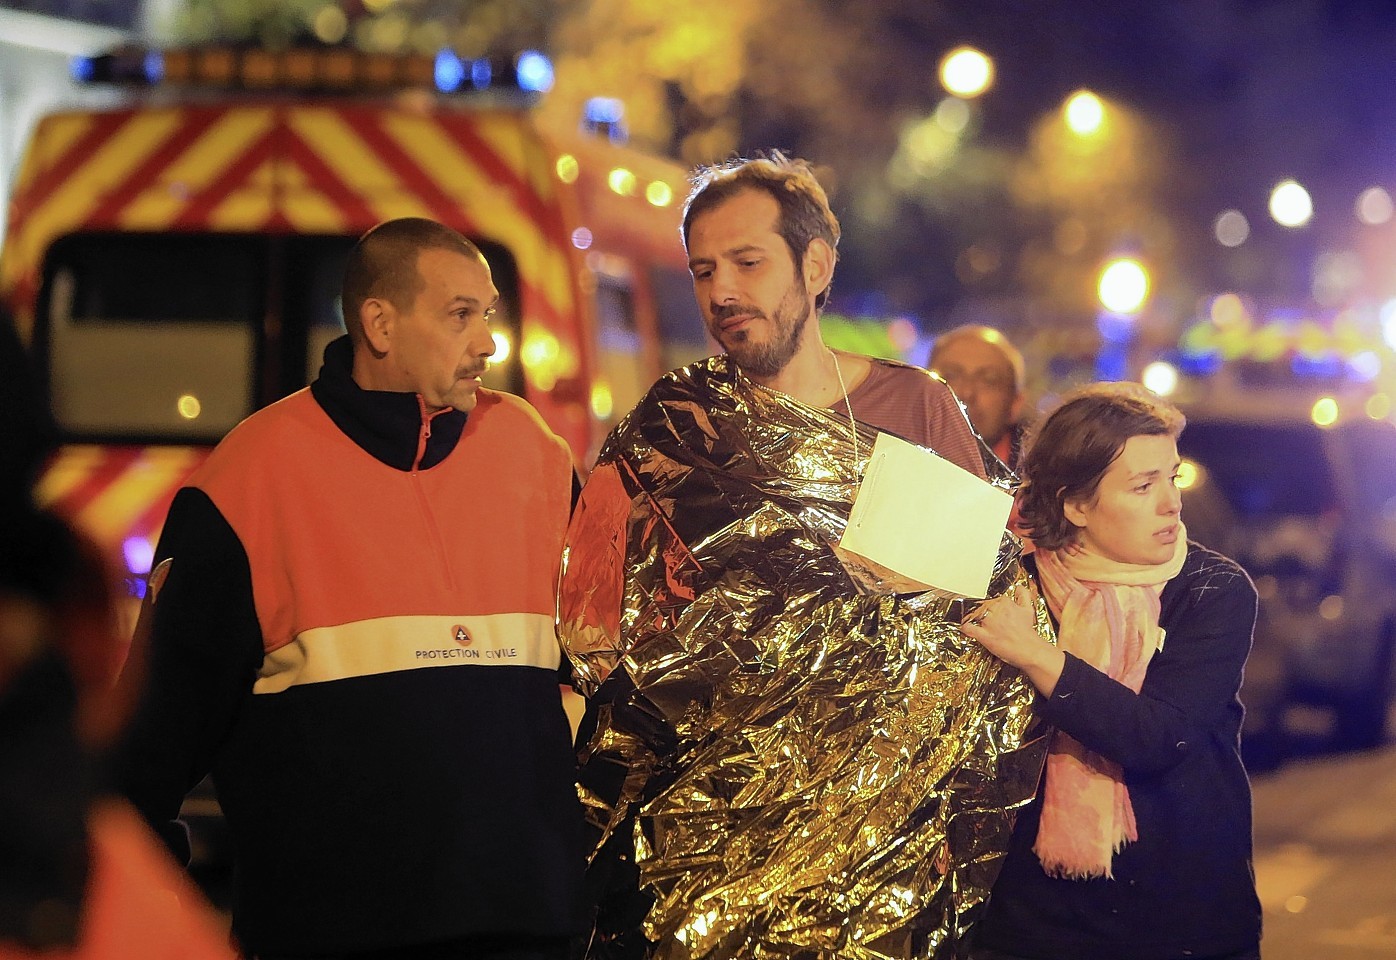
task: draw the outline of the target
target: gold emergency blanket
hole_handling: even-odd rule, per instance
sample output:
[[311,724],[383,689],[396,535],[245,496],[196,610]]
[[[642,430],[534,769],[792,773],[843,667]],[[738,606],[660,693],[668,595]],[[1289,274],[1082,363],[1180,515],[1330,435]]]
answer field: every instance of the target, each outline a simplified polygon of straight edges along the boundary
[[[1031,687],[955,629],[968,601],[934,591],[912,596],[885,595],[856,582],[831,548],[842,536],[863,464],[854,462],[849,420],[753,384],[719,356],[665,376],[607,440],[570,528],[559,606],[563,642],[590,703],[579,741],[580,787],[594,839],[588,884],[601,903],[586,955],[593,958],[954,958],[996,875],[1016,811],[1034,791],[1046,745],[1030,721]],[[1027,587],[1014,538],[1005,535],[990,595]],[[865,461],[876,433],[859,425],[858,451]],[[1003,484],[1012,477],[990,457]],[[954,551],[955,544],[927,544],[927,549]],[[1039,604],[1040,629],[1051,629]]]

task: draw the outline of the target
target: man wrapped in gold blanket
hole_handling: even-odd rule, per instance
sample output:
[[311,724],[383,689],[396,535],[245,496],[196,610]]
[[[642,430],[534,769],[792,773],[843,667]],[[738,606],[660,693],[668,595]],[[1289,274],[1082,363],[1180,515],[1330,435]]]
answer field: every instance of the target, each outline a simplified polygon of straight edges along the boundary
[[[841,559],[836,549],[878,429],[900,434],[1005,487],[1014,478],[975,438],[945,384],[916,368],[828,350],[810,317],[822,306],[832,275],[838,225],[807,165],[776,156],[700,173],[684,219],[695,289],[710,332],[728,353],[663,376],[607,440],[573,517],[558,604],[563,641],[589,705],[579,738],[581,793],[595,834],[589,879],[597,913],[586,955],[597,958],[952,958],[997,875],[1016,809],[1032,797],[1044,746],[1030,723],[1031,690],[1018,673],[995,662],[959,631],[964,599],[935,590],[905,595]],[[1028,589],[1014,537],[1005,533],[989,593]],[[925,549],[955,553],[955,543],[926,543]],[[934,507],[935,490],[907,510]]]

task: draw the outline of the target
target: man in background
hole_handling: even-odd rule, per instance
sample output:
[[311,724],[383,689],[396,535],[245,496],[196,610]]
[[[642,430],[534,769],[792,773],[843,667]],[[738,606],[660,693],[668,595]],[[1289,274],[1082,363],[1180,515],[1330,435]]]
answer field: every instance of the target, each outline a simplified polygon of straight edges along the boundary
[[930,369],[943,378],[966,408],[971,424],[1004,465],[1016,469],[1023,431],[1021,420],[1026,403],[1025,368],[1022,354],[1000,331],[983,325],[961,325],[935,339],[929,362]]

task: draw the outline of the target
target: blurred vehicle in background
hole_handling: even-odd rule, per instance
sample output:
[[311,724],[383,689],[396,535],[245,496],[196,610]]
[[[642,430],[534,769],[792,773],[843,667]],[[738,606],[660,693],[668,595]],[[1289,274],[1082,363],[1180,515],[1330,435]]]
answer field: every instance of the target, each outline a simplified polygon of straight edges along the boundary
[[1330,714],[1333,739],[1342,746],[1369,747],[1384,741],[1396,686],[1396,427],[1388,418],[1373,419],[1360,408],[1345,417],[1332,396],[1296,409],[1292,398],[1253,396],[1249,402],[1185,409],[1189,422],[1178,444],[1183,458],[1184,516],[1191,537],[1238,560],[1254,578],[1260,598],[1255,642],[1242,693],[1247,709],[1246,737],[1284,737],[1286,713],[1296,704],[1320,708]]
[[678,236],[686,170],[617,141],[618,106],[602,103],[573,131],[540,130],[532,105],[552,68],[535,53],[504,64],[456,56],[379,55],[338,48],[257,49],[214,46],[168,51],[126,49],[73,62],[75,78],[111,88],[115,105],[53,113],[37,123],[20,168],[0,261],[0,294],[35,356],[67,445],[42,482],[41,494],[95,537],[128,572],[130,592],[138,596],[169,500],[213,444],[246,415],[313,380],[325,345],[344,331],[338,296],[344,259],[357,236],[385,218],[425,215],[475,239],[490,262],[502,296],[494,324],[497,350],[486,384],[527,397],[585,465],[610,426],[662,372],[709,352]]

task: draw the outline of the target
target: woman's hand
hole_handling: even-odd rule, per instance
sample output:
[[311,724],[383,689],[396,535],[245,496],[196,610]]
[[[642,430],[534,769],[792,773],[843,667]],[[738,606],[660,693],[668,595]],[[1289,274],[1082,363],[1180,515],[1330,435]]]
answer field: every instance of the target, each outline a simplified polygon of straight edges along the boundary
[[1048,697],[1052,694],[1065,663],[1065,655],[1038,633],[1035,608],[1037,596],[1033,587],[1019,587],[1006,594],[981,603],[960,625],[961,631],[981,644],[987,651],[1006,663],[1023,671],[1035,688]]

